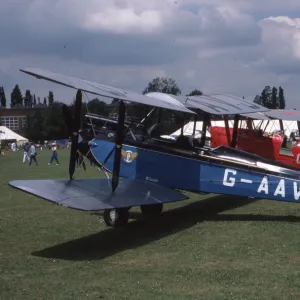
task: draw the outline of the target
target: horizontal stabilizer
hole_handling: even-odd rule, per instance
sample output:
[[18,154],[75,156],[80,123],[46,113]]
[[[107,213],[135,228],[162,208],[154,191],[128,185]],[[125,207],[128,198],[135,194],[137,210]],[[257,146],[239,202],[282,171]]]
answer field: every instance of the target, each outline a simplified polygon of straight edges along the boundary
[[179,192],[166,187],[161,186],[152,182],[140,180],[121,179],[118,187],[115,193],[113,194],[109,183],[107,179],[82,179],[78,180],[15,180],[8,183],[13,187],[52,202],[71,208],[88,211],[92,211],[116,208],[136,206],[151,204],[164,203],[180,201],[188,198]]

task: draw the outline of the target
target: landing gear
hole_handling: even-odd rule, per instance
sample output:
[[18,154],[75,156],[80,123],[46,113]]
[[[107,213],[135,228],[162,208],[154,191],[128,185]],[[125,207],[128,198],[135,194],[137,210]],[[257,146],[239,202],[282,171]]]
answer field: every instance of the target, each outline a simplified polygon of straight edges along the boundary
[[160,216],[163,210],[163,205],[162,203],[158,203],[158,204],[145,205],[141,205],[140,208],[143,215],[147,218],[151,218]]
[[119,208],[117,209],[109,209],[104,211],[104,220],[107,226],[114,227],[118,227],[127,224],[129,219],[129,209],[127,208]]
[[[108,209],[104,211],[104,215],[103,215],[106,225],[110,227],[119,227],[123,226],[127,224],[129,219],[129,209],[132,207],[125,207],[127,208]],[[143,215],[146,219],[152,219],[160,216],[163,210],[163,206],[162,202],[157,204],[145,205],[140,206],[141,211]]]

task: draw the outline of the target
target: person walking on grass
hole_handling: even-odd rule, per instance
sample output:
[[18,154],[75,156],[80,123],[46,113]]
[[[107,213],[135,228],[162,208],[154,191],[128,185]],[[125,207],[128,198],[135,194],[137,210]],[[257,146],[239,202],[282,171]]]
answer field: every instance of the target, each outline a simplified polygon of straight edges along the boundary
[[29,143],[27,141],[23,147],[24,151],[23,159],[23,163],[27,162],[26,161],[26,157],[27,158],[29,163],[30,159],[30,158],[28,154],[30,147]]
[[37,167],[38,165],[38,163],[36,159],[37,154],[36,149],[33,142],[32,144],[31,142],[30,151],[30,156],[29,165],[30,167],[33,159],[36,164]]
[[49,161],[48,165],[51,165],[54,159],[56,161],[56,165],[59,165],[57,150],[57,148],[56,143],[54,143],[51,148],[51,152],[53,153],[51,153],[50,162]]

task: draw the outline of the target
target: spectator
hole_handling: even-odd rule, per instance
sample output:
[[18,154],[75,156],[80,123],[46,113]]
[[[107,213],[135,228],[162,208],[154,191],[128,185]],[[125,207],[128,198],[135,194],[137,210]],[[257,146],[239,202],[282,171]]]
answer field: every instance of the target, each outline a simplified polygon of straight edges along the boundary
[[27,141],[23,147],[24,151],[23,159],[23,163],[27,162],[26,161],[26,157],[27,158],[29,163],[30,159],[30,158],[28,154],[30,147],[29,143]]
[[50,163],[49,161],[48,165],[51,165],[54,159],[56,161],[56,165],[59,165],[57,150],[57,148],[56,143],[54,143],[51,148],[52,154],[51,152]]
[[38,163],[36,159],[37,154],[36,149],[34,145],[34,143],[31,143],[30,151],[31,151],[30,155],[29,166],[31,166],[32,160],[34,160],[36,164],[37,167],[38,165]]

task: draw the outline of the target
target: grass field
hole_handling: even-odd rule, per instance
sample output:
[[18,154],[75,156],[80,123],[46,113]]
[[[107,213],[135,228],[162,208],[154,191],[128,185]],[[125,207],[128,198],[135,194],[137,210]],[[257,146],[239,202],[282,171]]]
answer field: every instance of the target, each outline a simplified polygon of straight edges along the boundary
[[[10,153],[0,159],[0,300],[27,299],[129,299],[133,300],[152,299],[282,299],[300,299],[300,206],[296,204],[283,203],[272,201],[250,201],[243,199],[213,195],[201,196],[191,194],[192,200],[166,206],[164,215],[159,221],[152,223],[142,221],[138,209],[134,210],[129,225],[119,230],[107,228],[99,216],[54,205],[48,202],[10,188],[7,182],[13,179],[67,178],[68,150],[59,151],[60,166],[47,166],[50,152],[46,150],[38,153],[39,166],[22,164],[22,152]],[[87,173],[81,172],[78,177],[96,177],[101,173],[90,166]]]

